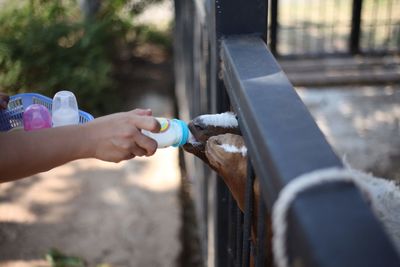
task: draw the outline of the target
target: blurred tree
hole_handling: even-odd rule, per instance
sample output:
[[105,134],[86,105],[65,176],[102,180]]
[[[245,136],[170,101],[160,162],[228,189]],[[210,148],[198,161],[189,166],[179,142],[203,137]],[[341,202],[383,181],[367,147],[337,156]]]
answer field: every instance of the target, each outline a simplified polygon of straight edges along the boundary
[[101,0],[78,0],[78,1],[80,8],[86,19],[93,19],[99,10],[101,5]]
[[[141,13],[150,5],[160,3],[166,1],[164,0],[111,0],[113,1],[108,0],[107,2],[108,2],[115,6],[117,5],[126,7],[130,11],[132,15],[137,15]],[[96,15],[100,8],[103,1],[101,0],[78,0],[81,9],[83,14],[88,18],[92,18]]]
[[150,5],[158,3],[164,2],[164,0],[127,0],[125,1],[130,3],[130,10],[132,14],[136,15],[142,13],[145,9],[147,7]]
[[19,1],[7,0],[6,8],[0,9],[0,90],[13,94],[21,92],[32,91],[51,96],[57,91],[65,89],[73,91],[77,95],[81,108],[98,115],[118,110],[122,98],[118,89],[118,81],[115,74],[120,70],[120,56],[122,51],[129,51],[141,42],[152,39],[162,45],[169,44],[157,32],[134,23],[135,5],[147,6],[152,3],[160,2],[163,0],[139,0],[134,3],[129,0],[24,0]]

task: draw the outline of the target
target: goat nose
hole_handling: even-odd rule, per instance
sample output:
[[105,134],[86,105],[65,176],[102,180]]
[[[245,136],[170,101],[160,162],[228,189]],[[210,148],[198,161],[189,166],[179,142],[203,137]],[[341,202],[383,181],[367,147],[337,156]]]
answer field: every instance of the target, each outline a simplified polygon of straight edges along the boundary
[[193,128],[194,126],[196,130],[203,130],[205,129],[204,125],[200,119],[196,118],[189,124],[192,124]]

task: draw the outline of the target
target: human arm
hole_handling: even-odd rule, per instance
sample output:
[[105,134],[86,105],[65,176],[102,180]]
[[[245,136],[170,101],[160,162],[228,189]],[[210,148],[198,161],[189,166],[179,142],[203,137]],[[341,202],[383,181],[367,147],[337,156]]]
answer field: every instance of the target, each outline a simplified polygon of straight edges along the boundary
[[156,150],[157,146],[156,142],[141,133],[140,129],[156,132],[159,131],[159,124],[153,117],[149,116],[152,111],[144,110],[136,110],[128,112],[118,113],[102,117],[85,124],[59,127],[30,132],[20,131],[9,132],[0,134],[0,182],[15,180],[37,173],[45,171],[73,160],[85,158],[96,158],[102,160],[114,162],[130,159],[136,156],[151,156]]

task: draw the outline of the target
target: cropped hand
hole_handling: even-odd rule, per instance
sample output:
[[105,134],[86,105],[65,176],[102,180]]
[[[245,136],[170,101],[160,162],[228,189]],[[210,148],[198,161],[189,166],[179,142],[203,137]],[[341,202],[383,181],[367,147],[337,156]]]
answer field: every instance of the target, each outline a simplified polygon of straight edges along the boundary
[[136,109],[132,111],[112,114],[107,116],[101,117],[90,122],[85,125],[88,140],[90,140],[88,145],[90,152],[90,156],[106,161],[117,162],[133,158],[136,156],[149,156],[155,153],[157,146],[156,141],[142,134],[141,129],[153,132],[159,132],[160,126],[157,120],[151,116],[151,111],[149,110]]
[[4,93],[0,92],[0,110],[2,109],[6,109],[8,105],[9,99],[10,99],[8,95]]

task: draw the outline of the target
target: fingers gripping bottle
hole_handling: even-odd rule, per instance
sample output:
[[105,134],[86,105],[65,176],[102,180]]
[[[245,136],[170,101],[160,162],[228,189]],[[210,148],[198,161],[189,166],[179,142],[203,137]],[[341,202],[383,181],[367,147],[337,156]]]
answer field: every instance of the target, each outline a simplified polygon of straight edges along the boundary
[[160,129],[159,133],[153,133],[148,131],[142,130],[143,134],[153,139],[157,142],[159,148],[165,148],[170,146],[177,147],[183,146],[187,141],[189,137],[190,132],[186,123],[180,120],[176,119],[156,118],[160,124]]

